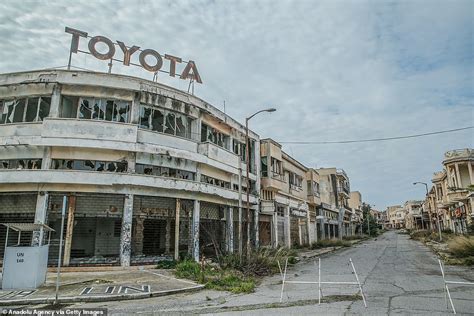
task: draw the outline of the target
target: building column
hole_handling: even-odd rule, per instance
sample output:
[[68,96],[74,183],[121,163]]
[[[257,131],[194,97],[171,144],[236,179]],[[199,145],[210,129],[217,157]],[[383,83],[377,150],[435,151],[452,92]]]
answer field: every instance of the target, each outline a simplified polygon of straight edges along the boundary
[[299,245],[302,245],[303,244],[302,231],[301,226],[301,222],[300,218],[297,219],[298,231],[298,239]]
[[291,236],[290,217],[290,206],[285,207],[284,216],[285,222],[284,220],[285,239],[285,246],[289,248],[291,248]]
[[474,175],[472,165],[470,161],[469,160],[467,164],[468,168],[469,176],[470,180],[470,184],[473,185],[474,183]]
[[179,259],[179,245],[180,225],[180,217],[181,205],[181,201],[180,199],[176,199],[175,216],[175,233],[174,252],[174,259],[177,260]]
[[122,221],[122,227],[120,241],[120,262],[122,267],[126,267],[130,266],[131,256],[131,241],[132,223],[133,209],[133,205],[134,195],[130,194],[125,195],[123,214]]
[[57,83],[53,88],[51,99],[49,117],[56,118],[60,117],[59,116],[60,108],[60,104],[61,86]]
[[[309,207],[308,205],[307,214],[307,223],[306,227],[307,231],[308,245],[311,245],[312,242],[311,237],[311,217]],[[315,224],[316,226],[316,221]]]
[[[37,195],[37,199],[35,212],[35,216],[34,223],[37,224],[45,224],[48,206],[48,199],[49,195],[48,192],[39,192]],[[32,243],[33,247],[38,245],[43,244],[43,240],[44,232],[42,228],[40,231],[35,231],[33,234]]]
[[234,224],[233,217],[233,208],[231,207],[227,207],[226,210],[227,214],[226,215],[226,236],[227,250],[229,253],[233,253],[234,249],[234,231],[233,222]]
[[256,250],[259,246],[259,203],[257,202],[256,208],[254,211],[254,225],[255,239],[254,244]]
[[200,201],[198,200],[194,200],[193,214],[192,221],[192,245],[193,245],[192,249],[193,259],[197,262],[199,262],[200,258],[199,257],[199,239],[200,211]]
[[130,123],[133,124],[137,124],[139,123],[140,115],[140,105],[141,99],[140,101],[141,96],[139,95],[142,93],[135,93],[135,96],[132,102],[132,107],[130,110]]
[[76,201],[76,196],[74,195],[69,195],[68,200],[68,213],[66,231],[65,241],[64,248],[63,264],[64,266],[68,266],[70,262],[70,256],[74,226],[75,211]]
[[166,220],[165,233],[165,252],[166,254],[170,254],[171,238],[171,220],[169,216]]
[[272,225],[273,229],[272,234],[272,244],[274,248],[278,248],[278,216],[276,208],[272,217]]
[[457,188],[461,188],[463,187],[462,185],[462,181],[460,176],[459,165],[458,163],[455,163],[455,171],[456,177],[458,184],[457,183]]

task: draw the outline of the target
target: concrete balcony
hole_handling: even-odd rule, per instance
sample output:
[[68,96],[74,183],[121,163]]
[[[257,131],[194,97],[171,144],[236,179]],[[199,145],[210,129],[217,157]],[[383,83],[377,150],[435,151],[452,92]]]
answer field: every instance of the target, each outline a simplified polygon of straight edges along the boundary
[[239,168],[239,163],[240,157],[233,153],[229,151],[210,142],[206,142],[198,144],[198,153],[206,156],[211,159],[222,162],[235,168]]
[[321,199],[319,195],[308,195],[307,198],[308,203],[315,205],[320,205],[321,203]]
[[263,177],[262,176],[261,181],[262,188],[267,189],[271,189],[283,191],[286,185],[286,183],[278,178],[268,177]]
[[[97,191],[99,187],[101,191],[109,193],[127,193],[128,188],[134,188],[134,194],[145,194],[152,193],[165,194],[168,196],[180,196],[184,198],[194,199],[200,197],[195,194],[200,194],[212,196],[222,199],[229,200],[238,201],[238,192],[209,184],[200,182],[166,177],[124,173],[98,172],[71,170],[0,170],[0,186],[3,190],[5,185],[7,191],[11,189],[10,186],[15,186],[15,190],[32,186],[36,188],[48,186],[64,190],[66,186],[76,187],[78,191]],[[259,200],[251,194],[250,199],[250,203],[255,204]]]
[[447,194],[447,198],[449,202],[461,202],[469,199],[469,192],[466,190],[460,190],[452,191],[448,190]]

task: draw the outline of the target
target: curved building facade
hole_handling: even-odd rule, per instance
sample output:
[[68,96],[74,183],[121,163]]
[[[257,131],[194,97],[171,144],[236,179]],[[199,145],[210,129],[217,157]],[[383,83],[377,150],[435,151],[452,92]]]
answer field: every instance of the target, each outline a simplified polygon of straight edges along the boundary
[[[57,257],[63,196],[67,197],[64,254],[64,265],[102,264],[124,266],[156,261],[163,255],[190,254],[197,260],[200,253],[221,251],[226,252],[238,251],[246,237],[246,224],[238,219],[247,217],[242,202],[249,190],[251,208],[258,210],[257,188],[259,188],[260,146],[259,136],[250,131],[250,188],[246,187],[245,169],[245,127],[206,102],[192,95],[165,85],[129,76],[78,71],[42,70],[0,75],[0,223],[15,222],[29,222],[44,223],[55,229],[50,246],[50,263]],[[253,240],[257,239],[258,214],[254,216],[252,227]],[[28,243],[35,238],[24,234],[20,243]],[[5,231],[0,229],[0,242],[5,242]]]

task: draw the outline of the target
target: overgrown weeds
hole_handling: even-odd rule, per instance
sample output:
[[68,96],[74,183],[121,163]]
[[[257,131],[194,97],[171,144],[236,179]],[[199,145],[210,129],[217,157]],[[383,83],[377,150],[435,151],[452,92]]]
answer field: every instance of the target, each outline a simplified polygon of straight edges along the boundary
[[316,249],[332,247],[349,247],[352,245],[349,241],[345,240],[333,239],[328,239],[324,240],[321,240],[312,244],[311,247],[311,249]]
[[368,236],[364,235],[363,236],[359,235],[353,235],[349,236],[343,236],[342,239],[345,240],[349,241],[354,240],[363,240],[368,239]]
[[474,257],[474,237],[472,236],[457,236],[452,238],[452,239],[448,241],[448,247],[449,251],[453,256],[454,257],[459,258]]
[[174,269],[176,267],[177,261],[173,260],[163,260],[158,262],[156,268],[159,269]]
[[207,289],[224,290],[236,293],[249,293],[254,291],[258,278],[273,274],[279,271],[278,266],[278,262],[284,262],[288,257],[288,263],[293,264],[297,262],[297,253],[294,249],[281,248],[277,249],[261,248],[252,252],[249,258],[245,255],[234,254],[224,255],[220,256],[217,262],[208,262],[204,261],[200,264],[191,260],[184,260],[176,264],[176,277],[190,279],[205,285]]

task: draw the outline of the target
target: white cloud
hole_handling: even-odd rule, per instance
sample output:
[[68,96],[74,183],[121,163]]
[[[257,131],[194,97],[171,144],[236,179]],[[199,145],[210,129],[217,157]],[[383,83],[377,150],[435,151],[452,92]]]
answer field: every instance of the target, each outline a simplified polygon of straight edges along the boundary
[[[408,2],[356,1],[147,1],[7,1],[0,2],[0,49],[3,57],[0,61],[0,72],[7,72],[66,65],[70,39],[63,29],[68,26],[107,37],[196,61],[204,81],[203,86],[196,86],[196,94],[221,109],[225,99],[228,114],[241,121],[251,112],[265,106],[277,106],[278,112],[255,117],[251,122],[252,128],[262,136],[282,141],[295,140],[341,140],[401,135],[467,126],[474,122],[473,35],[472,1],[414,1]],[[362,192],[364,199],[380,208],[422,196],[423,191],[410,185],[416,180],[430,181],[431,173],[440,169],[444,150],[474,146],[472,131],[399,141],[344,145],[306,146],[298,145],[284,146],[285,150],[309,166],[335,166],[344,168],[351,178],[351,188]],[[83,55],[74,55],[74,65],[106,72],[107,64]],[[151,79],[151,75],[136,68],[115,65],[113,70]],[[185,90],[188,83],[162,75],[163,82]]]

